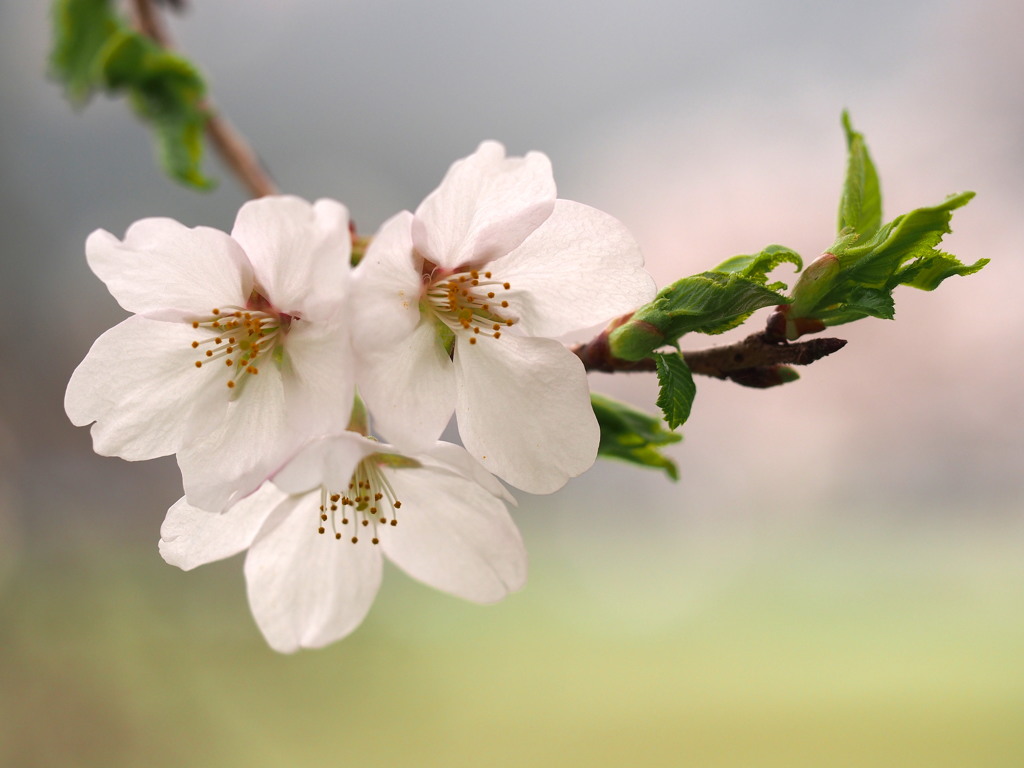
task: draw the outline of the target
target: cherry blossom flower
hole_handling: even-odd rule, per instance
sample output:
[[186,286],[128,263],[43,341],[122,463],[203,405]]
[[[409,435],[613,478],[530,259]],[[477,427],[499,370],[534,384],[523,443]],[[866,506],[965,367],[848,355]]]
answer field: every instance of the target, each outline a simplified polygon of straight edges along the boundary
[[353,275],[353,329],[359,367],[357,383],[382,435],[402,445],[420,446],[437,439],[455,411],[462,442],[477,461],[514,486],[539,494],[553,491],[594,464],[600,432],[590,404],[587,377],[581,362],[556,337],[603,323],[654,298],[655,284],[645,271],[639,247],[623,225],[611,216],[579,203],[557,199],[549,159],[536,151],[521,158],[506,158],[502,145],[485,141],[474,154],[454,164],[438,188],[421,203],[415,214],[404,211],[383,224]]
[[230,234],[206,227],[189,228],[169,218],[147,218],[132,224],[122,241],[102,229],[91,234],[85,246],[89,264],[125,310],[135,314],[102,335],[73,374],[66,393],[65,408],[73,424],[91,426],[95,451],[136,461],[176,453],[189,501],[215,512],[255,489],[310,437],[346,428],[354,395],[346,306],[351,242],[346,208],[333,200],[310,203],[295,197],[268,197],[244,204]]
[[170,509],[161,530],[160,551],[166,561],[187,570],[247,550],[244,569],[251,611],[270,646],[281,652],[324,646],[349,634],[363,621],[379,589],[385,556],[411,576],[438,589],[475,602],[493,603],[525,584],[526,556],[523,543],[503,501],[515,502],[502,485],[458,446],[440,442],[420,453],[403,455],[390,446],[350,431],[314,440],[259,490],[218,515],[196,508],[182,499]]

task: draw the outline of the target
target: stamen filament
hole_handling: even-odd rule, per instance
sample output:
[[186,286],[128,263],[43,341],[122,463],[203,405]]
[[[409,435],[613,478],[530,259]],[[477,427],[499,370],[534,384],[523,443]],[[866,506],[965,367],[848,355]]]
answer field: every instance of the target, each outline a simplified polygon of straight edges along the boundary
[[[201,369],[204,363],[224,359],[226,367],[231,369],[231,377],[226,381],[228,389],[236,389],[232,396],[237,396],[246,377],[259,374],[258,362],[274,351],[291,324],[292,317],[261,309],[251,309],[235,306],[227,306],[212,309],[210,315],[192,320],[192,328],[205,330],[211,335],[191,342],[191,348],[198,350],[208,346],[194,366]],[[269,303],[254,291],[254,301],[257,306],[269,308]]]
[[[494,308],[494,300],[499,290],[511,290],[511,283],[494,280],[490,271],[481,273],[475,269],[437,278],[429,284],[424,295],[427,306],[442,323],[455,333],[469,333],[500,339],[499,328],[515,324],[515,318],[511,318]],[[510,303],[503,298],[500,302],[501,309],[507,309]],[[469,343],[477,343],[472,336]]]
[[[353,531],[349,539],[352,543],[359,543],[357,532],[361,528],[369,529],[372,544],[379,544],[380,528],[387,525],[394,526],[398,525],[397,510],[403,505],[394,492],[394,488],[376,460],[371,456],[358,463],[348,485],[349,496],[331,492],[321,486],[318,533],[325,533],[324,523],[329,519],[336,540],[343,538],[338,524],[343,528],[352,525]],[[351,516],[345,511],[351,507]],[[387,513],[390,507],[390,519]]]

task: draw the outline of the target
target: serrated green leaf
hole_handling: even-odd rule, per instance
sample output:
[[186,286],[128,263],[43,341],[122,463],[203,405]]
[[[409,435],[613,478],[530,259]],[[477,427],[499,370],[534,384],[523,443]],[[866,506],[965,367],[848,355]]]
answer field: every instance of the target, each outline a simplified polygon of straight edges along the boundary
[[736,274],[759,283],[773,291],[785,290],[787,284],[780,282],[767,283],[767,274],[783,263],[793,263],[798,273],[802,268],[802,258],[794,251],[781,245],[769,245],[757,254],[747,255],[738,255],[731,258],[714,268],[712,272],[728,273]]
[[879,228],[882,218],[881,196],[878,175],[869,154],[863,135],[853,130],[848,113],[844,111],[842,115],[842,123],[846,137],[848,149],[848,165],[839,207],[838,228],[840,232],[849,229],[863,237],[869,237]]
[[852,129],[848,116],[844,113],[843,120],[850,156],[840,208],[838,237],[829,250],[809,266],[795,286],[791,304],[782,314],[786,317],[786,338],[793,340],[803,333],[868,317],[891,319],[895,312],[892,291],[901,284],[932,291],[948,277],[973,274],[989,262],[986,258],[968,265],[937,249],[944,235],[949,233],[952,213],[974,198],[973,191],[950,196],[938,205],[916,209],[881,226],[881,200],[878,178],[861,135]]
[[799,307],[800,316],[818,318],[828,325],[837,325],[869,316],[890,319],[894,316],[892,291],[901,284],[925,290],[934,290],[942,281],[951,276],[973,274],[989,262],[986,258],[969,265],[963,264],[953,256],[936,249],[944,235],[950,232],[949,224],[954,210],[964,205],[975,195],[971,191],[951,196],[938,206],[920,208],[898,217],[866,239],[839,238],[830,252],[838,259],[839,269],[826,290],[816,297],[811,308],[794,292],[794,307]]
[[947,278],[954,276],[965,276],[977,272],[988,263],[990,259],[981,259],[971,265],[965,265],[951,255],[940,252],[936,252],[927,258],[918,259],[900,270],[897,276],[900,284],[909,286],[929,291],[933,290]]
[[659,293],[654,302],[670,321],[668,335],[676,339],[689,332],[698,332],[708,334],[719,334],[740,324],[754,311],[761,308],[789,302],[786,297],[767,288],[757,281],[735,274],[726,274],[715,272],[707,272],[675,282]]
[[893,319],[895,315],[894,301],[889,290],[859,286],[853,286],[843,302],[827,309],[819,310],[815,316],[827,326],[835,326],[867,317],[875,317],[881,319]]
[[119,21],[113,13],[109,0],[57,0],[52,7],[54,44],[50,57],[50,70],[52,75],[64,84],[66,94],[71,101],[79,105],[84,104],[98,86],[97,58],[110,39],[119,30]]
[[612,458],[665,471],[672,480],[678,480],[678,470],[676,464],[659,452],[663,446],[679,442],[683,436],[666,429],[661,419],[639,411],[630,406],[599,394],[591,394],[592,406],[600,427],[600,443],[598,455],[605,458]]
[[638,360],[650,356],[653,351],[668,344],[676,344],[679,338],[690,331],[716,335],[741,324],[752,312],[763,307],[788,303],[789,299],[756,281],[734,273],[707,272],[677,281],[661,290],[653,301],[637,310],[630,319],[609,334],[609,348],[614,356],[627,360]]
[[661,409],[670,428],[674,429],[683,424],[688,419],[696,392],[696,387],[689,367],[679,353],[653,355],[656,362],[660,391],[656,403]]
[[950,221],[954,210],[967,204],[975,195],[972,191],[950,196],[937,206],[919,208],[898,217],[879,229],[873,236],[856,240],[842,239],[829,250],[838,257],[842,266],[843,278],[864,285],[895,287],[894,277],[902,266],[913,259],[936,255],[935,248],[950,231]]

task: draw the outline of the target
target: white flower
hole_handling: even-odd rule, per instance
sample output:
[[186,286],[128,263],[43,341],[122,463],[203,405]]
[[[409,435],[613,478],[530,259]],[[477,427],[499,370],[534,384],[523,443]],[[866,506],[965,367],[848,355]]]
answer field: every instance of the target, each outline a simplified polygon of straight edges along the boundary
[[403,212],[384,223],[353,275],[353,334],[360,365],[357,384],[382,434],[394,442],[415,447],[436,440],[455,411],[462,440],[469,452],[492,472],[521,489],[540,494],[553,491],[594,463],[600,432],[591,408],[586,373],[580,361],[555,337],[605,322],[652,299],[655,283],[645,271],[639,247],[622,224],[606,214],[578,203],[557,199],[548,158],[537,152],[522,158],[506,158],[502,145],[485,141],[474,154],[454,164],[439,187],[422,202],[415,214]]
[[525,584],[526,556],[522,541],[502,499],[512,500],[503,486],[457,446],[442,442],[419,454],[401,455],[392,447],[350,431],[312,442],[255,493],[220,514],[208,513],[181,500],[170,509],[161,530],[160,550],[165,560],[186,570],[248,550],[244,567],[250,605],[258,625],[272,648],[284,652],[327,645],[352,632],[365,617],[380,585],[384,555],[418,581],[481,604],[495,602]]
[[205,227],[190,229],[171,219],[151,218],[133,223],[122,242],[104,230],[94,231],[85,244],[89,263],[124,309],[136,314],[103,334],[71,377],[64,404],[71,421],[79,426],[91,423],[94,448],[99,453],[136,461],[176,453],[189,501],[215,511],[254,490],[310,437],[346,428],[354,395],[346,306],[351,242],[345,206],[326,199],[312,204],[294,197],[270,197],[247,203],[240,209],[231,235]]

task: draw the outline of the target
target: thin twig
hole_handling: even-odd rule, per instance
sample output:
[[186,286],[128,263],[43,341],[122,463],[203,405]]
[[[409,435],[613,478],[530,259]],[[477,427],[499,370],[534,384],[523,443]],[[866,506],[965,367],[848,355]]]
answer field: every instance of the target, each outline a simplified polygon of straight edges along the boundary
[[[227,166],[254,198],[274,194],[277,190],[276,185],[260,163],[258,158],[242,135],[221,115],[208,98],[201,106],[207,114],[205,129],[208,139]],[[162,47],[171,50],[174,46],[158,12],[150,0],[130,0],[136,26],[140,31]]]
[[[751,335],[733,344],[701,350],[683,352],[683,357],[692,373],[723,379],[730,379],[742,385],[760,388],[783,383],[785,377],[780,377],[779,367],[787,365],[807,365],[842,348],[847,341],[836,338],[818,338],[803,342],[791,343],[770,341],[763,331]],[[613,356],[609,349],[607,332],[603,332],[589,342],[575,346],[572,350],[582,361],[587,370],[611,373],[656,371],[656,363],[652,357],[636,361],[628,361]]]

